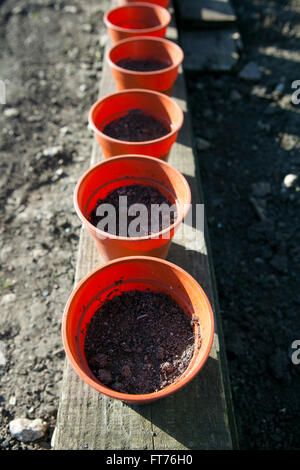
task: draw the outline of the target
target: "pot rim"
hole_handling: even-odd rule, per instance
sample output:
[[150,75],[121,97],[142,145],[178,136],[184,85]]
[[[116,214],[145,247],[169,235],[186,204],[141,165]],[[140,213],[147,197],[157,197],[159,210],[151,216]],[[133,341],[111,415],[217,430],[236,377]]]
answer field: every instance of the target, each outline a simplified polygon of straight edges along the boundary
[[[119,91],[106,95],[95,102],[90,109],[88,117],[89,127],[97,134],[101,136],[104,140],[121,145],[134,146],[143,146],[152,145],[167,140],[179,131],[183,124],[184,118],[183,112],[179,105],[173,99],[166,95],[160,92],[152,90],[145,89],[133,88]],[[179,122],[174,130],[173,128],[168,134],[163,136],[156,139],[144,141],[127,141],[113,138],[105,134],[97,128],[92,117],[95,109],[102,103],[105,101],[109,101],[111,98],[122,94],[149,94],[156,95],[161,98],[169,101],[179,110],[180,118]]]
[[[149,36],[138,36],[140,37],[127,38],[120,41],[109,49],[106,55],[106,59],[110,67],[111,67],[122,73],[130,75],[145,76],[159,75],[165,73],[167,73],[181,65],[184,59],[184,55],[183,51],[179,45],[174,42],[164,38],[153,37]],[[126,69],[117,65],[111,58],[111,53],[120,46],[131,42],[140,41],[140,40],[152,42],[158,42],[172,45],[174,47],[180,52],[180,58],[169,66],[163,69],[143,72],[141,71],[135,71]]]
[[[124,155],[121,155],[105,159],[89,168],[79,179],[75,187],[73,199],[76,212],[83,223],[91,230],[102,237],[108,238],[112,240],[131,242],[139,242],[161,238],[165,233],[174,231],[182,222],[186,216],[191,202],[191,192],[190,187],[186,179],[180,171],[166,162],[155,157],[136,154],[128,154]],[[108,165],[112,162],[124,159],[124,158],[137,159],[147,159],[152,161],[169,167],[179,175],[186,188],[188,195],[188,203],[182,208],[180,208],[180,212],[176,220],[173,224],[158,232],[147,236],[139,237],[127,237],[115,235],[101,230],[93,225],[85,216],[81,210],[78,203],[78,194],[80,187],[85,179],[99,167],[102,166]]]
[[[171,15],[167,9],[159,5],[146,2],[130,2],[130,4],[122,5],[111,9],[104,14],[103,20],[106,27],[118,32],[129,33],[135,33],[139,34],[143,31],[144,34],[154,32],[168,26],[171,21]],[[114,24],[109,19],[109,15],[114,12],[118,10],[130,8],[132,7],[141,7],[150,8],[153,10],[163,10],[163,13],[166,14],[166,20],[158,25],[152,27],[139,29],[137,28],[124,28]]]
[[[65,307],[62,319],[62,339],[66,354],[72,366],[83,381],[99,392],[104,394],[112,398],[118,399],[127,402],[133,402],[137,404],[154,401],[154,400],[165,397],[177,391],[189,383],[199,372],[205,363],[210,353],[214,338],[215,323],[212,308],[207,296],[200,284],[186,271],[179,266],[164,259],[146,256],[130,256],[128,257],[120,258],[110,261],[95,269],[84,277],[77,285],[71,294]],[[189,375],[183,377],[179,377],[175,382],[158,391],[145,394],[129,394],[116,391],[100,383],[88,376],[82,368],[78,364],[69,347],[69,341],[67,335],[67,326],[68,312],[73,300],[80,291],[83,286],[88,283],[90,278],[98,274],[99,271],[106,269],[112,264],[125,263],[133,260],[152,262],[164,264],[183,273],[187,277],[189,278],[191,283],[196,285],[205,303],[210,320],[211,327],[209,333],[209,341],[204,355],[199,363]]]

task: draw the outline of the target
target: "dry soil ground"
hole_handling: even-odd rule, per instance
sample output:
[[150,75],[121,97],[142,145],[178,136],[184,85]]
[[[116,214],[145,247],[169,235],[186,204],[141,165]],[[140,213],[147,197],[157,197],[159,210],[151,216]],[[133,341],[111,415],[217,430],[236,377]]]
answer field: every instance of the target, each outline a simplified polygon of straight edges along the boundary
[[[66,299],[73,286],[80,222],[73,210],[73,191],[77,179],[89,165],[92,137],[87,127],[88,108],[96,99],[101,74],[103,47],[105,39],[102,17],[109,4],[104,1],[75,2],[53,1],[0,1],[0,77],[6,84],[6,105],[0,107],[1,149],[0,172],[1,227],[0,232],[0,253],[1,299],[0,335],[2,358],[0,392],[0,446],[5,449],[34,448],[48,448],[57,410],[64,359],[60,330],[61,316]],[[49,425],[45,438],[35,444],[24,444],[11,438],[7,425],[15,417],[43,418]]]

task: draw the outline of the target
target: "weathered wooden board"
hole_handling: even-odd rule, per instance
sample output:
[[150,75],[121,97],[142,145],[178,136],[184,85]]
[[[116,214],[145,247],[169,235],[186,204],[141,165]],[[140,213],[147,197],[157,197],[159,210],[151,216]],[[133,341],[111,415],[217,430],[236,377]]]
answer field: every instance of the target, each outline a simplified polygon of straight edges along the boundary
[[180,0],[176,0],[176,7],[178,11],[179,22],[181,27],[194,28],[200,28],[204,29],[209,28],[223,28],[228,26],[230,27],[236,20],[236,16],[229,0],[185,0],[184,2]]
[[239,51],[241,43],[238,31],[234,29],[226,29],[222,30],[215,30],[203,31],[193,30],[183,31],[180,37],[185,56],[184,63],[184,68],[186,71],[217,72],[229,72],[235,67],[239,59]]
[[[236,446],[235,431],[229,384],[223,345],[221,326],[214,289],[213,274],[208,247],[207,234],[199,231],[197,237],[174,241],[169,252],[168,259],[184,268],[198,280],[205,290],[212,304],[215,316],[216,330],[213,346],[208,361],[197,377],[181,391],[169,397],[145,406],[131,406],[98,393],[83,382],[75,373],[67,361],[65,365],[62,392],[53,444],[55,450],[78,450],[82,449],[113,450],[121,449],[130,450],[157,449],[161,450],[194,449],[231,449]],[[173,95],[185,113],[184,125],[177,142],[172,149],[169,162],[186,175],[191,187],[193,204],[200,203],[199,184],[194,156],[190,119],[187,108],[184,77],[181,70]],[[101,263],[93,241],[83,227],[81,234],[75,283]],[[105,95],[116,90],[109,70],[105,64],[100,89],[100,95]],[[102,156],[99,146],[94,142],[91,164],[100,160]],[[172,25],[168,32],[169,37],[176,38],[176,30]],[[188,227],[190,232],[194,231],[194,227]]]

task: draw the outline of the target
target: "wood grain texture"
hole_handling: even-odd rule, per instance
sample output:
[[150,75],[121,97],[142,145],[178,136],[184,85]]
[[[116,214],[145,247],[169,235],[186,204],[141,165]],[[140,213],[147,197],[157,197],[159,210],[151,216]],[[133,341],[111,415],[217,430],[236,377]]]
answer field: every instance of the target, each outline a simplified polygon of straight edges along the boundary
[[[230,395],[226,365],[220,354],[220,320],[217,313],[209,257],[207,251],[206,235],[199,230],[194,238],[187,235],[195,234],[195,227],[189,226],[186,231],[187,237],[173,241],[167,259],[186,269],[202,286],[210,299],[215,314],[216,328],[213,346],[208,361],[197,377],[182,390],[171,396],[148,405],[138,406],[129,405],[102,395],[92,389],[79,378],[66,359],[62,388],[62,392],[53,444],[54,450],[106,449],[147,450],[208,449],[233,449],[234,441],[229,424],[232,414]],[[181,171],[187,178],[191,187],[193,204],[200,203],[199,183],[193,150],[193,142],[190,119],[187,108],[184,77],[181,69],[174,91],[173,96],[185,112],[185,121],[177,142],[172,148],[169,162]],[[75,285],[87,274],[102,262],[92,240],[83,227],[79,246]],[[115,87],[108,68],[105,63],[100,90],[100,96],[113,92]],[[91,165],[103,158],[100,149],[95,142],[92,151]],[[177,33],[176,28],[171,24],[168,33],[169,38],[176,39]]]

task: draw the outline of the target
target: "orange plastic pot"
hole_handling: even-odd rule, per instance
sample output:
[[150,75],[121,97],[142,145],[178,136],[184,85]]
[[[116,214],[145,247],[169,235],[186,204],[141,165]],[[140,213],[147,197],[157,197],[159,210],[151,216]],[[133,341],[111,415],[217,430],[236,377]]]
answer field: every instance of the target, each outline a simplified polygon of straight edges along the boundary
[[112,42],[114,43],[127,38],[137,36],[148,36],[165,37],[167,28],[171,20],[171,16],[167,9],[155,4],[140,2],[142,3],[132,2],[130,4],[114,8],[105,13],[103,20],[105,24]]
[[[171,95],[174,83],[178,74],[178,69],[182,62],[184,57],[182,49],[173,42],[162,38],[140,37],[127,39],[119,42],[108,51],[107,60],[118,89],[119,90],[135,88],[151,89]],[[148,60],[154,59],[162,61],[168,65],[165,69],[147,72],[139,72],[126,69],[117,65],[118,61],[128,57],[137,60]]]
[[[213,341],[214,333],[214,321],[212,309],[205,292],[192,276],[179,267],[167,261],[149,257],[129,257],[115,260],[100,267],[88,275],[79,283],[70,296],[65,308],[62,321],[62,336],[66,355],[72,366],[81,379],[97,391],[112,398],[135,404],[145,404],[165,397],[176,392],[190,382],[199,372],[205,363],[209,355]],[[105,300],[122,292],[136,289],[143,290],[148,289],[154,291],[165,292],[174,298],[189,317],[193,317],[199,321],[194,323],[195,348],[192,359],[187,369],[177,381],[161,390],[156,392],[145,394],[129,394],[118,392],[100,383],[90,370],[87,363],[84,352],[84,344],[87,325],[97,309],[102,305]]]
[[[169,0],[139,0],[139,3],[149,3],[161,6],[162,7],[167,8],[169,4]],[[135,1],[133,0],[118,0],[119,7],[120,6],[121,6],[130,4]]]
[[[191,200],[191,193],[189,185],[183,175],[176,169],[167,163],[155,158],[137,155],[127,155],[104,160],[86,171],[76,185],[74,195],[74,203],[77,214],[95,241],[101,257],[105,261],[127,256],[142,255],[165,258],[167,254],[172,239],[187,213]],[[171,203],[176,205],[177,217],[174,223],[158,233],[142,237],[124,237],[110,234],[99,229],[89,222],[88,214],[96,207],[98,200],[106,197],[108,193],[119,187],[134,184],[151,185],[165,195]]]
[[[172,99],[164,94],[150,90],[138,89],[130,89],[121,91],[108,95],[94,103],[89,112],[89,123],[90,127],[94,132],[98,142],[102,148],[105,159],[113,156],[127,154],[136,154],[153,156],[167,161],[172,146],[176,140],[179,131],[182,126],[184,117],[181,109],[177,103]],[[106,124],[119,117],[126,114],[129,110],[138,108],[142,110],[146,113],[163,121],[170,126],[170,132],[166,135],[155,140],[139,142],[131,142],[114,139],[104,134],[102,131]]]

